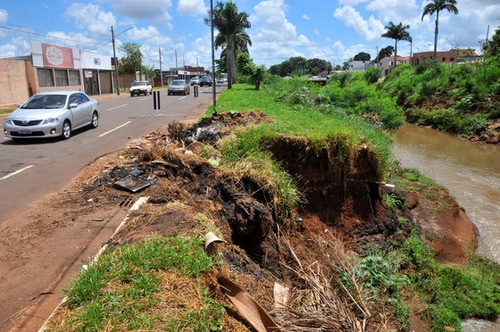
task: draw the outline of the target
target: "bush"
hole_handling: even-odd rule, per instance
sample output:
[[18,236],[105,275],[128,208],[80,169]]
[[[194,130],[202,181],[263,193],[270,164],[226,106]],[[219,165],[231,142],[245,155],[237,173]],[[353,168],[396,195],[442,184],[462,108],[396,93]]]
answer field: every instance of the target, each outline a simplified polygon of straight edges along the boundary
[[381,69],[376,67],[369,67],[364,73],[365,80],[369,83],[371,83],[372,84],[377,82],[380,77],[381,73]]

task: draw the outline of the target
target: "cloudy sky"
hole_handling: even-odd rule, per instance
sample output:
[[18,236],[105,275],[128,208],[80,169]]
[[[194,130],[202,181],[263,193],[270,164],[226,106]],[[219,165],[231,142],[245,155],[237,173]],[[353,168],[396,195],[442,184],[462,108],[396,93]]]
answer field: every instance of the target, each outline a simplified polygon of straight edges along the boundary
[[[90,1],[50,0],[1,0],[0,5],[0,58],[31,54],[30,41],[36,41],[81,49],[112,56],[111,27],[115,30],[118,57],[122,56],[119,46],[127,42],[138,43],[144,56],[144,64],[159,69],[160,49],[163,69],[178,65],[202,66],[209,67],[211,62],[210,39],[210,27],[204,23],[210,4],[210,0],[96,0]],[[410,25],[409,31],[413,39],[412,52],[432,50],[435,16],[420,18],[427,0],[234,0],[239,10],[249,14],[252,27],[247,30],[253,44],[249,52],[256,64],[274,65],[294,56],[325,59],[334,65],[342,63],[360,52],[367,52],[374,58],[378,49],[394,44],[393,40],[380,37],[385,31],[384,27],[391,21]],[[500,24],[500,0],[457,0],[458,16],[444,11],[440,16],[438,50],[445,51],[454,47],[480,49],[480,42],[484,41],[489,27],[489,38]],[[409,55],[411,48],[409,42],[399,42],[398,54]]]

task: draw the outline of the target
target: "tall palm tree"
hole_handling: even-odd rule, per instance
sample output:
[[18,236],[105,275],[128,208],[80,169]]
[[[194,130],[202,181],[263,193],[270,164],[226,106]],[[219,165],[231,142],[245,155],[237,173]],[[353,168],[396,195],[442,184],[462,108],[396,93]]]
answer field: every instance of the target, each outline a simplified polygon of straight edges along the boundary
[[[226,58],[227,68],[228,88],[232,88],[232,84],[236,82],[236,55],[237,51],[248,51],[248,45],[251,45],[251,41],[249,36],[245,31],[246,28],[250,28],[251,26],[248,13],[244,12],[239,13],[236,4],[230,0],[228,3],[218,2],[213,11],[213,25],[217,28],[218,32],[214,42],[216,48],[222,47]],[[205,19],[205,22],[209,24],[210,20]]]
[[399,25],[394,25],[394,24],[391,20],[388,25],[384,27],[387,31],[383,34],[382,33],[381,37],[390,38],[395,40],[394,55],[394,67],[397,63],[397,44],[399,40],[412,41],[412,39],[408,31],[407,30],[411,27],[408,25],[404,25],[401,23],[397,24]]
[[439,17],[439,13],[444,10],[446,10],[455,14],[458,14],[458,10],[456,6],[457,2],[456,0],[427,0],[431,2],[424,7],[423,15],[422,13],[421,21],[423,21],[424,16],[428,14],[431,15],[436,14],[435,22],[434,51],[434,60],[437,56],[437,43],[438,35]]

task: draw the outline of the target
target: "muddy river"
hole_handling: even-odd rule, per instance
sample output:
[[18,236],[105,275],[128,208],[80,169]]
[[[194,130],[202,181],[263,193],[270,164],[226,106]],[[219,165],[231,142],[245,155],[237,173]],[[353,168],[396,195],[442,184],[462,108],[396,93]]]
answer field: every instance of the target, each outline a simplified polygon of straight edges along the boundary
[[[500,146],[471,143],[437,131],[412,125],[405,125],[395,133],[394,138],[393,154],[403,167],[418,169],[424,175],[433,179],[440,184],[446,187],[464,209],[471,220],[477,225],[480,234],[478,239],[479,243],[478,253],[500,263]],[[500,331],[500,321],[494,323],[481,321],[465,321],[463,327],[464,332],[473,332]]]

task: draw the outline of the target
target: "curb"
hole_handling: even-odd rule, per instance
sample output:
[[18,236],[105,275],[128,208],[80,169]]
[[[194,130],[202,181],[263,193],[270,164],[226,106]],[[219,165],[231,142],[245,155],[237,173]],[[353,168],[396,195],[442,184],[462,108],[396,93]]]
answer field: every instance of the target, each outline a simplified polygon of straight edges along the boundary
[[[130,219],[129,216],[130,212],[138,210],[140,206],[147,202],[150,197],[139,197],[129,210],[127,214],[115,231],[99,250],[92,260],[88,265],[91,265],[98,261],[98,260],[101,255],[106,249],[116,235],[127,223]],[[38,330],[38,332],[43,332],[47,331],[49,322],[50,322],[57,312],[68,299],[69,297],[65,296]]]

